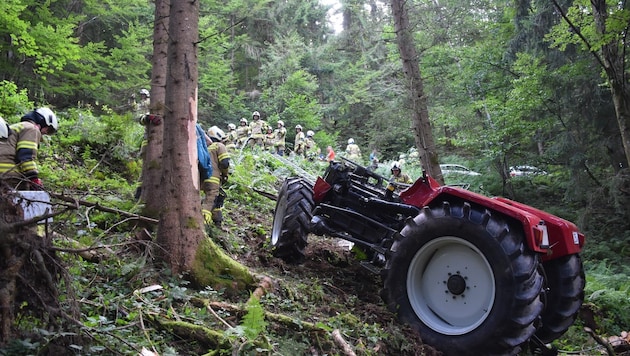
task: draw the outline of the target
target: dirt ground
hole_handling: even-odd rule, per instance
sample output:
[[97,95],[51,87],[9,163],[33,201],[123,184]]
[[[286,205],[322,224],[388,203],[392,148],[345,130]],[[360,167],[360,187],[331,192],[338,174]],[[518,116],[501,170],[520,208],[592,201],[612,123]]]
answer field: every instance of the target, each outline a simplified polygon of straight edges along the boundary
[[[301,291],[306,290],[319,291],[321,295],[305,296],[297,300],[320,299],[315,302],[304,306],[302,320],[315,322],[349,312],[358,318],[361,325],[379,325],[382,330],[380,335],[388,335],[369,348],[362,348],[362,340],[347,340],[350,344],[357,343],[357,354],[384,355],[442,355],[438,351],[423,343],[418,334],[396,320],[396,316],[387,309],[379,295],[382,284],[380,277],[362,267],[348,247],[344,240],[309,235],[309,243],[306,249],[306,259],[301,265],[287,264],[271,255],[267,245],[266,237],[248,231],[243,238],[248,246],[244,250],[250,251],[238,257],[239,261],[259,274],[269,276],[277,282],[275,293],[284,294],[301,284]],[[259,225],[271,227],[271,221],[258,221]]]

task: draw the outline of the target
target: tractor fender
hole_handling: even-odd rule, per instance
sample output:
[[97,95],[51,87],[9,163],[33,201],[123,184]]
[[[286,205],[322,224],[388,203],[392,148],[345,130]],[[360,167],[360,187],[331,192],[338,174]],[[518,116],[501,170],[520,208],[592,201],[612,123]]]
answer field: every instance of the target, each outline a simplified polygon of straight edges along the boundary
[[399,196],[402,203],[412,205],[420,208],[436,202],[441,202],[455,199],[467,201],[516,220],[522,225],[527,244],[532,250],[543,254],[543,261],[557,258],[567,255],[579,253],[584,246],[585,238],[579,231],[576,225],[564,219],[530,206],[500,197],[492,198],[454,186],[442,186],[430,177],[419,179],[409,188],[401,192]]

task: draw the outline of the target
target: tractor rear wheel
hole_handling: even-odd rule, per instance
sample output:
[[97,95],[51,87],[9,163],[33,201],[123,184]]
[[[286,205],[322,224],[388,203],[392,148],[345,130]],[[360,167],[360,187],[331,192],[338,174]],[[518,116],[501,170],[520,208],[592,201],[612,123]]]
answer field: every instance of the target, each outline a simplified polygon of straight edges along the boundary
[[312,210],[314,205],[313,198],[313,191],[311,185],[305,180],[301,178],[287,178],[279,191],[274,214],[273,225],[270,244],[272,249],[272,254],[276,257],[280,258],[286,262],[297,264],[303,262],[305,255],[305,248],[307,244],[307,238],[309,231],[309,226],[312,216]]
[[546,293],[545,308],[542,314],[542,326],[536,331],[536,335],[543,343],[548,343],[556,339],[566,332],[574,322],[584,299],[585,276],[581,260],[578,254],[563,256],[565,257],[547,261],[543,263],[544,272],[546,276]]
[[543,306],[540,296],[544,279],[538,271],[539,257],[525,246],[521,227],[481,207],[473,207],[468,203],[459,201],[431,207],[425,207],[418,216],[408,222],[391,248],[384,274],[384,285],[382,296],[390,309],[397,313],[399,319],[418,331],[425,342],[441,350],[447,355],[512,355],[518,353],[522,346],[536,331],[534,324],[542,311]]

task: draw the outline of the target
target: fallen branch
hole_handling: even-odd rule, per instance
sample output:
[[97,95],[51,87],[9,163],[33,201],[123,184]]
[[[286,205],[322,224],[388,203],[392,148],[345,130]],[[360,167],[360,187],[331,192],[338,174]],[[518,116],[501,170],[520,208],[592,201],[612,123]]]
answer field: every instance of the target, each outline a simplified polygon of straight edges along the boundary
[[345,340],[341,334],[340,329],[337,329],[333,330],[332,335],[333,340],[338,347],[340,347],[343,353],[348,356],[356,356],[356,355],[351,345],[347,342]]
[[616,354],[611,344],[607,342],[594,332],[591,328],[587,327],[584,327],[585,332],[589,334],[595,341],[606,349],[608,355],[611,356],[617,355]]
[[74,204],[77,208],[79,205],[94,208],[101,211],[118,214],[124,216],[137,219],[146,222],[156,224],[160,221],[159,220],[137,214],[132,213],[124,211],[118,209],[110,208],[102,206],[98,203],[89,202],[60,194],[54,193],[49,193],[51,197],[52,197]]
[[260,300],[265,294],[269,291],[273,289],[273,282],[271,278],[264,276],[261,280],[258,286],[254,291],[252,294],[252,297],[255,297]]
[[261,190],[255,189],[257,188],[252,188],[253,191],[263,196],[275,201],[277,200],[277,196],[274,194],[269,193]]
[[[265,319],[284,325],[298,331],[305,331],[316,332],[324,334],[328,331],[313,323],[301,320],[297,320],[292,317],[286,315],[273,313],[266,311],[264,313]],[[247,313],[246,307],[241,307],[231,304],[223,302],[211,302],[206,299],[196,298],[192,298],[191,301],[194,305],[207,307],[209,306],[215,309],[220,309],[237,314],[243,314]]]
[[154,315],[148,315],[147,319],[148,319],[162,328],[171,332],[185,339],[192,339],[207,347],[218,349],[231,349],[231,345],[228,339],[224,336],[223,332],[214,330],[200,325],[197,325],[181,321],[173,321]]

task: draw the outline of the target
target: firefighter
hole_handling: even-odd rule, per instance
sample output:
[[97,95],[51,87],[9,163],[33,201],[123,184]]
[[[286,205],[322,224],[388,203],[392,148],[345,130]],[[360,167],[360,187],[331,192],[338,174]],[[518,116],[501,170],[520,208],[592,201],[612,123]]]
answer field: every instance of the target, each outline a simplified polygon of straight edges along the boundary
[[247,142],[251,133],[249,128],[247,119],[243,118],[241,118],[239,122],[239,126],[236,130],[238,137],[237,147],[243,147]]
[[252,113],[252,120],[250,123],[249,128],[251,139],[249,144],[255,147],[259,147],[264,148],[264,143],[267,129],[268,125],[264,120],[261,120],[260,114],[257,110]]
[[348,143],[345,151],[348,159],[353,161],[357,161],[361,160],[361,151],[359,147],[355,142],[353,138],[349,138],[351,139],[348,139]]
[[265,135],[264,143],[263,144],[264,150],[273,153],[274,151],[275,138],[275,134],[271,126],[268,126]]
[[409,176],[401,171],[401,165],[399,162],[395,161],[391,163],[391,168],[392,178],[394,182],[409,184],[413,183],[413,182]]
[[39,174],[38,166],[36,162],[37,152],[42,135],[53,135],[58,129],[58,119],[52,110],[46,107],[41,107],[22,116],[21,121],[8,127],[4,121],[0,134],[0,175],[9,185],[18,190],[39,190],[43,188],[43,184]]
[[286,145],[286,129],[284,126],[284,121],[278,120],[277,124],[277,128],[274,132],[274,146],[273,153],[274,153],[283,157]]
[[221,185],[228,182],[230,162],[230,156],[224,143],[227,137],[221,129],[216,126],[213,126],[208,129],[207,134],[211,141],[208,147],[213,167],[212,177],[207,182],[204,182],[204,189],[206,196],[202,205],[202,210],[206,224],[213,222],[215,226],[220,227],[223,220],[222,210],[226,196],[225,192],[221,189]]
[[319,155],[321,151],[314,140],[314,131],[310,130],[308,130],[306,134],[305,145],[306,158],[312,161],[316,159]]
[[233,150],[237,148],[238,142],[238,134],[236,130],[236,125],[232,123],[228,124],[228,126],[229,131],[227,135],[226,144],[226,148],[229,150]]
[[296,155],[300,156],[304,156],[305,152],[305,135],[303,131],[302,130],[302,126],[298,124],[298,125],[295,126],[296,134],[294,144],[294,151]]

